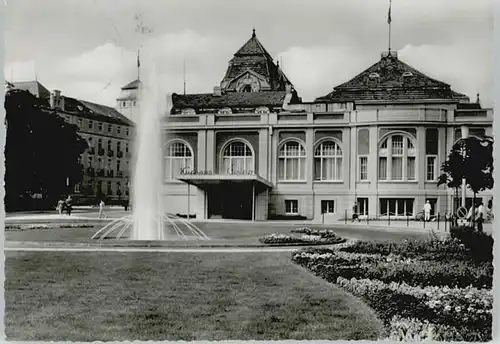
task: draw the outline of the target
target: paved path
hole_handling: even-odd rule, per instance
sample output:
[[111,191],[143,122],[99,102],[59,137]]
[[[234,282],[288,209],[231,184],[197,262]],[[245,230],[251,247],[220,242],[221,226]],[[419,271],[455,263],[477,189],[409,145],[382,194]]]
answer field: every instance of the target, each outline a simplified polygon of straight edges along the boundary
[[277,252],[292,252],[301,248],[297,247],[263,247],[235,248],[171,248],[165,247],[153,248],[145,247],[141,248],[135,247],[31,247],[12,246],[3,248],[6,251],[26,251],[49,252],[192,252],[205,253],[209,252],[222,253],[257,253],[270,252],[268,253]]

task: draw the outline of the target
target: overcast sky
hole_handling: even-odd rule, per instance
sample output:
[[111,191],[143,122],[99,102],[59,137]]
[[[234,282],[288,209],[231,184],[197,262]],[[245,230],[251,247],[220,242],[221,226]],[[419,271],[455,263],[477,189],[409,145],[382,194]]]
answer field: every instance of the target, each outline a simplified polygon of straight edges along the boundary
[[[284,71],[306,102],[325,95],[335,86],[348,80],[380,59],[380,53],[388,48],[387,0],[128,0],[9,0],[7,13],[5,78],[14,81],[34,80],[36,71],[39,81],[50,89],[60,89],[66,95],[113,106],[122,86],[137,77],[136,53],[141,41],[147,40],[155,46],[159,77],[168,83],[169,90],[181,93],[183,88],[183,60],[186,61],[187,93],[208,93],[221,82],[231,56],[250,38],[254,26],[258,38],[273,57],[281,58]],[[493,0],[392,0],[392,48],[399,51],[400,59],[430,76],[451,84],[454,90],[467,94],[474,101],[478,91],[485,106],[492,106]],[[134,15],[142,12],[142,21],[154,31],[149,38],[136,32]]]

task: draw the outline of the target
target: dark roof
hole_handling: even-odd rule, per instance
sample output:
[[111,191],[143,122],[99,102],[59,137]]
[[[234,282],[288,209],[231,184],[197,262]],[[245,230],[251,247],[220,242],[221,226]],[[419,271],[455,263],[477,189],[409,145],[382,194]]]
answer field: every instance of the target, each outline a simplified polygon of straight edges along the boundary
[[222,89],[227,89],[231,81],[243,74],[245,72],[249,70],[253,71],[266,78],[273,91],[286,90],[286,85],[292,85],[281,69],[273,61],[271,56],[256,37],[254,29],[254,31],[251,38],[235,53],[233,58],[230,60],[228,68],[224,77],[221,83]]
[[435,99],[458,100],[469,99],[464,95],[453,91],[448,84],[432,78],[424,74],[398,59],[394,52],[389,54],[384,54],[379,61],[347,82],[340,85],[336,86],[332,92],[325,96],[317,98],[316,101],[354,101],[387,100],[412,100]]
[[98,121],[102,121],[112,123],[126,125],[133,125],[133,122],[132,122],[116,110],[114,108],[103,105],[81,100],[75,98],[64,96],[64,108],[63,112]]
[[201,94],[188,94],[186,95],[172,94],[173,110],[177,110],[189,108],[198,109],[215,109],[227,107],[256,107],[260,106],[277,107],[281,107],[285,99],[286,93],[285,91],[268,91],[264,92],[233,92],[223,93],[219,96],[214,95],[213,93]]
[[23,82],[16,82],[8,83],[19,89],[24,90],[29,92],[33,95],[41,99],[45,99],[50,98],[50,91],[39,82],[37,81],[25,81]]
[[460,103],[458,104],[457,105],[457,109],[462,110],[460,109],[469,110],[475,110],[482,109],[480,103]]
[[142,82],[138,79],[135,80],[129,83],[121,88],[122,90],[133,89],[137,89],[141,83]]

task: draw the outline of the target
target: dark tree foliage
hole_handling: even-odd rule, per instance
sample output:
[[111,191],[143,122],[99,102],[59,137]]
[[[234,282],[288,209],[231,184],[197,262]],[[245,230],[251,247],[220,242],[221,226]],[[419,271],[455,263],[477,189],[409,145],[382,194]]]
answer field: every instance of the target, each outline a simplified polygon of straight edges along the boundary
[[58,198],[71,193],[75,184],[81,181],[83,176],[83,167],[79,162],[80,156],[88,147],[86,141],[78,135],[76,126],[65,122],[61,117],[42,108],[43,102],[25,90],[14,90],[7,91],[5,98],[6,120],[7,132],[5,150],[5,189],[6,193],[5,200],[6,211],[12,211],[51,207],[57,202]]
[[471,137],[457,141],[453,147],[446,160],[441,167],[442,173],[439,178],[438,185],[446,184],[448,187],[458,189],[462,184],[462,179],[465,179],[467,185],[472,191],[474,195],[473,206],[476,204],[476,194],[487,189],[492,189],[494,184],[493,175],[494,166],[493,165],[493,138],[488,136],[483,138]]

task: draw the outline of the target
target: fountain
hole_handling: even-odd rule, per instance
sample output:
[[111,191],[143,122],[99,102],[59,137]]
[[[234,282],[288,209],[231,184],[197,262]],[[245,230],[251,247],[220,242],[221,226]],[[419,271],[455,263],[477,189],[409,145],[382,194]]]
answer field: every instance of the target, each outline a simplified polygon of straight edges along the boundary
[[135,146],[135,172],[133,176],[132,203],[132,215],[113,220],[94,234],[91,239],[121,238],[127,233],[130,240],[186,240],[190,239],[207,240],[208,236],[191,222],[178,216],[165,213],[162,200],[163,180],[162,176],[163,152],[162,128],[163,116],[168,111],[165,96],[166,92],[161,91],[154,62],[147,64],[150,68],[139,89],[140,109],[140,115],[138,119]]

